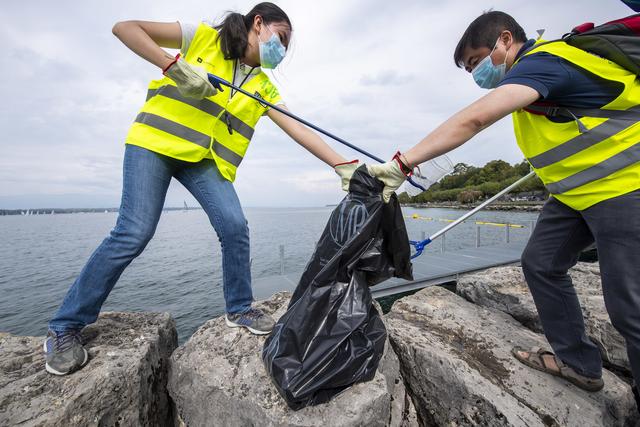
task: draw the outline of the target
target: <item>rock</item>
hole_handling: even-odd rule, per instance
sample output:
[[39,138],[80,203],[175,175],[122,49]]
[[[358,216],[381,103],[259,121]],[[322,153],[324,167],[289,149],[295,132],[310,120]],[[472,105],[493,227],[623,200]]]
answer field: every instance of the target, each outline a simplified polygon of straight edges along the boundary
[[[481,272],[464,275],[458,279],[457,292],[471,302],[486,307],[494,308],[509,314],[529,328],[537,332],[543,333],[536,308],[520,267],[510,266],[489,269]],[[618,371],[628,376],[631,375],[625,340],[613,326],[606,311],[602,294],[599,268],[598,264],[579,263],[569,271],[582,306],[587,335],[600,347],[605,367]]]
[[476,306],[457,295],[442,288],[431,287],[397,301],[385,318],[391,343],[400,360],[401,371],[418,412],[419,421],[424,425],[458,426],[463,425],[516,426],[616,426],[633,425],[638,416],[629,385],[608,371],[604,371],[605,389],[596,393],[589,393],[581,390],[562,379],[532,369],[519,362],[509,353],[514,346],[546,346],[544,337],[525,328],[510,316],[497,310]]
[[42,350],[44,337],[22,337],[0,333],[0,425],[43,426],[77,426],[82,425],[119,426],[155,426],[172,425],[171,408],[166,389],[168,358],[177,345],[177,336],[174,320],[167,313],[126,313],[104,312],[96,323],[85,328],[82,333],[90,358],[88,365],[74,374],[60,377],[45,373]]
[[[327,403],[292,411],[278,393],[262,363],[261,354],[265,338],[253,335],[244,329],[231,329],[226,326],[224,318],[220,317],[206,323],[182,346],[175,351],[171,359],[168,389],[180,418],[178,422],[191,426],[223,425],[228,426],[316,426],[320,425],[343,426],[402,426],[417,425],[415,410],[406,393],[403,381],[400,375],[398,359],[388,346],[374,379],[368,382],[354,385]],[[291,293],[281,292],[256,305],[277,319],[285,312]]]

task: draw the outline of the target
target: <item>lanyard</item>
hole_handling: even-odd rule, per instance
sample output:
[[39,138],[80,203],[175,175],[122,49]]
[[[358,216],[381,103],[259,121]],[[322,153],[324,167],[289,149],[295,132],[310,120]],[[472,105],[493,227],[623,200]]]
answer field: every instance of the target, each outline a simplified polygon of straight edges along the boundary
[[[238,87],[242,87],[243,85],[252,74],[252,73],[256,67],[254,66],[255,67],[251,67],[251,69],[248,74],[246,74],[238,86]],[[235,86],[237,68],[239,68],[239,62],[237,59],[234,63],[233,73],[233,77],[232,80]],[[234,88],[230,89],[230,99],[234,96],[237,91]]]
[[[225,118],[225,122],[227,126],[227,130],[231,136],[233,134],[233,130],[229,113],[225,110],[224,116]],[[248,79],[252,74],[253,70],[257,67],[252,67],[248,74],[246,74],[238,86],[238,87],[242,87],[242,86]],[[237,67],[239,69],[239,63],[237,59],[234,63],[233,74],[232,80],[235,85]],[[237,91],[231,87],[230,92],[229,103],[234,95]]]

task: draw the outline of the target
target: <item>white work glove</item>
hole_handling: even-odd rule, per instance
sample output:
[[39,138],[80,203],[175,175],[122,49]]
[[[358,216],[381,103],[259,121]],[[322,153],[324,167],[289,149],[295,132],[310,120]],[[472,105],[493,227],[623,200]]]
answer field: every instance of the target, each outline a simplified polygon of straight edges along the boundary
[[385,203],[388,203],[392,195],[406,180],[411,173],[411,169],[403,163],[399,152],[394,155],[391,161],[381,164],[367,165],[367,167],[369,174],[377,178],[385,184],[382,195]]
[[352,176],[355,171],[359,166],[359,161],[354,159],[353,161],[341,163],[334,165],[334,169],[337,174],[341,177],[341,183],[343,191],[349,191],[349,182]]
[[178,55],[175,61],[166,68],[163,73],[175,82],[178,90],[183,96],[191,98],[200,99],[214,95],[218,92],[209,81],[207,73],[204,69],[189,64],[182,58]]

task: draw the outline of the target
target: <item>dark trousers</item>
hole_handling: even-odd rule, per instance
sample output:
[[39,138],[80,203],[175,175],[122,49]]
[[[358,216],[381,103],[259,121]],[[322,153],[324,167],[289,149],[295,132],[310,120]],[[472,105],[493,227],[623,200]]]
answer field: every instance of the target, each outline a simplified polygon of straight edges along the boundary
[[630,193],[601,202],[583,211],[577,211],[552,198],[545,204],[532,236],[522,256],[522,267],[538,311],[545,334],[555,354],[565,363],[583,375],[596,378],[602,375],[602,361],[598,347],[586,336],[581,308],[570,277],[567,273],[568,269],[575,265],[581,251],[594,242],[598,250],[603,294],[606,308],[613,325],[625,339],[632,370],[636,383],[640,382],[640,189]]

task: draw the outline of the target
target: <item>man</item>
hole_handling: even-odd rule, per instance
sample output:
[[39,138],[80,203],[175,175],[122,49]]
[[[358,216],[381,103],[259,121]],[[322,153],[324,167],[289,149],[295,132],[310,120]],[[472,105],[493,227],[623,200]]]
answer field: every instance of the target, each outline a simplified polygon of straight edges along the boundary
[[[508,114],[513,114],[516,138],[521,149],[552,195],[542,210],[535,230],[522,256],[523,271],[537,307],[545,333],[553,351],[514,348],[514,356],[527,365],[563,378],[586,390],[597,391],[603,387],[601,356],[597,346],[586,336],[580,305],[567,270],[576,263],[580,252],[595,241],[599,254],[604,298],[612,323],[625,338],[634,379],[640,379],[640,112],[640,80],[632,73],[604,59],[560,42],[545,43],[528,40],[521,26],[510,16],[501,12],[493,11],[483,14],[471,23],[459,42],[454,55],[456,65],[464,67],[481,87],[494,90],[451,117],[410,150],[381,165],[369,166],[370,172],[385,182],[385,198],[401,185],[414,166],[460,146],[482,130]],[[604,106],[611,110],[628,110],[626,119],[607,119],[572,113],[571,109],[598,109]],[[540,102],[566,108],[564,115],[546,116]]]

